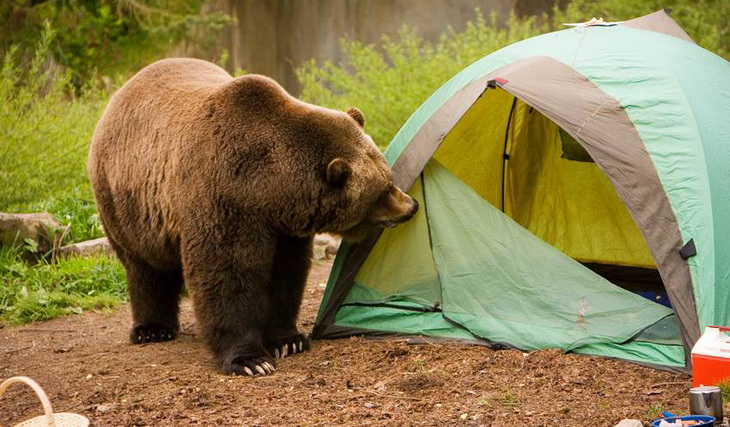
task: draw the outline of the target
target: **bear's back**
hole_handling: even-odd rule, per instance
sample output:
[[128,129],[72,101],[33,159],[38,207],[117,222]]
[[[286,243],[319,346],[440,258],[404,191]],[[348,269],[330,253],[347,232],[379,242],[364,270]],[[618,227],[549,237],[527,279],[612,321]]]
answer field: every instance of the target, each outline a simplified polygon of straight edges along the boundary
[[196,133],[207,102],[220,88],[233,80],[228,73],[216,65],[196,59],[176,58],[159,61],[143,69],[120,88],[110,101],[94,133],[88,164],[89,175],[95,190],[100,211],[109,235],[125,247],[134,244],[145,258],[159,260],[171,257],[165,263],[176,263],[175,257],[177,234],[177,216],[173,191],[177,180],[178,166],[181,160],[180,147]]
[[169,96],[175,94],[185,94],[206,93],[212,91],[229,82],[233,79],[225,70],[210,62],[192,58],[170,58],[155,62],[141,70],[119,89],[115,97],[143,94],[147,96],[158,93],[166,99],[173,101]]

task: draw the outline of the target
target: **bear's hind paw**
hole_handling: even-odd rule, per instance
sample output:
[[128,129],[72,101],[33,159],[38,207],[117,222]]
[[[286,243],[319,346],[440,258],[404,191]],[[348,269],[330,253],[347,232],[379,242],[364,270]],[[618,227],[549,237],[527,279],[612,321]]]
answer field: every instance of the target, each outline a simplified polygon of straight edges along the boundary
[[172,340],[177,337],[177,329],[157,324],[147,324],[143,325],[135,326],[130,333],[130,340],[133,344],[137,344],[153,342],[160,342]]

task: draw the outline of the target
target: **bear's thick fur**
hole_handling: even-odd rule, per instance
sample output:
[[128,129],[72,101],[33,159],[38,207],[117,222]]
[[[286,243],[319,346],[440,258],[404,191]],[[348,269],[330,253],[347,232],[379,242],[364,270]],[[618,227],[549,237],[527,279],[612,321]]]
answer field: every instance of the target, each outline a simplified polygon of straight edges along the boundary
[[417,211],[417,203],[393,185],[391,172],[372,139],[363,132],[364,117],[355,108],[345,113],[314,106],[291,97],[275,82],[258,74],[234,78],[214,64],[194,59],[170,59],[151,64],[128,81],[112,98],[95,131],[89,159],[89,172],[105,232],[126,270],[134,322],[130,340],[135,343],[174,339],[178,329],[178,302],[185,282],[193,299],[199,332],[227,374],[268,374],[274,370],[274,358],[305,349],[308,343],[295,324],[310,263],[313,234],[327,232],[358,238],[371,226],[391,226],[408,219]]

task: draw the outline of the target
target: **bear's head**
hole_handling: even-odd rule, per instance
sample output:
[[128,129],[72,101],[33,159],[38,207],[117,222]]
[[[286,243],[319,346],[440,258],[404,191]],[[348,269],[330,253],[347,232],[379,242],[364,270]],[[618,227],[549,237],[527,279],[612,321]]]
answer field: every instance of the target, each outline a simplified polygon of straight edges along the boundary
[[418,209],[418,203],[394,184],[391,170],[384,156],[370,137],[364,131],[364,115],[358,110],[351,107],[343,116],[340,126],[336,126],[340,133],[333,144],[329,144],[323,154],[322,170],[325,189],[321,195],[323,206],[329,207],[329,217],[333,219],[323,231],[337,234],[348,240],[362,240],[373,227],[390,228],[408,220],[414,216]]
[[385,158],[371,138],[364,130],[365,119],[360,111],[353,108],[344,112],[321,107],[301,101],[291,96],[273,80],[258,75],[247,75],[237,79],[223,92],[227,105],[218,110],[226,113],[229,119],[223,128],[228,138],[241,142],[232,145],[235,149],[217,157],[228,159],[231,173],[226,182],[244,179],[246,185],[226,185],[232,198],[243,197],[243,206],[253,206],[277,228],[290,234],[302,236],[326,232],[337,234],[349,240],[360,240],[374,227],[392,227],[411,218],[418,210],[418,203],[394,185],[391,170]]

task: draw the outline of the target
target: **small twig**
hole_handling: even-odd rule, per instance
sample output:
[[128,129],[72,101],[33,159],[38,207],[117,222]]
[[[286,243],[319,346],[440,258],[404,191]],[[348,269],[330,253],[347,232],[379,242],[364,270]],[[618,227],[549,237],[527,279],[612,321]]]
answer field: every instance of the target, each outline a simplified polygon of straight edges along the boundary
[[33,347],[33,345],[31,345],[29,346],[23,347],[6,351],[5,350],[5,354],[9,354],[22,351]]
[[54,265],[57,257],[58,251],[67,235],[71,229],[71,223],[68,223],[65,227],[60,237],[54,231],[54,237],[51,250],[51,259],[50,263]]
[[16,332],[69,332],[67,333],[77,332],[76,330],[70,329],[54,329],[34,328],[28,328],[24,329],[20,329]]
[[166,378],[155,380],[157,381],[148,382],[150,381],[141,384],[133,385],[128,387],[128,390],[133,390],[142,387],[146,387],[150,386],[163,384],[167,382],[171,382],[170,377],[166,377]]
[[651,388],[663,386],[674,385],[679,385],[683,384],[685,385],[688,383],[685,381],[681,381],[683,382],[669,382],[659,383],[653,384],[649,386]]
[[[369,394],[377,397],[391,399],[399,399],[417,401],[423,401],[423,399],[414,397],[407,396],[391,395],[384,395],[374,392],[366,390],[356,390],[360,392]],[[355,397],[357,396],[352,396]]]
[[99,353],[88,355],[88,357],[100,357],[105,356],[113,353],[111,352],[99,352]]
[[85,402],[82,400],[68,408],[67,410],[72,410],[77,408],[83,405]]

